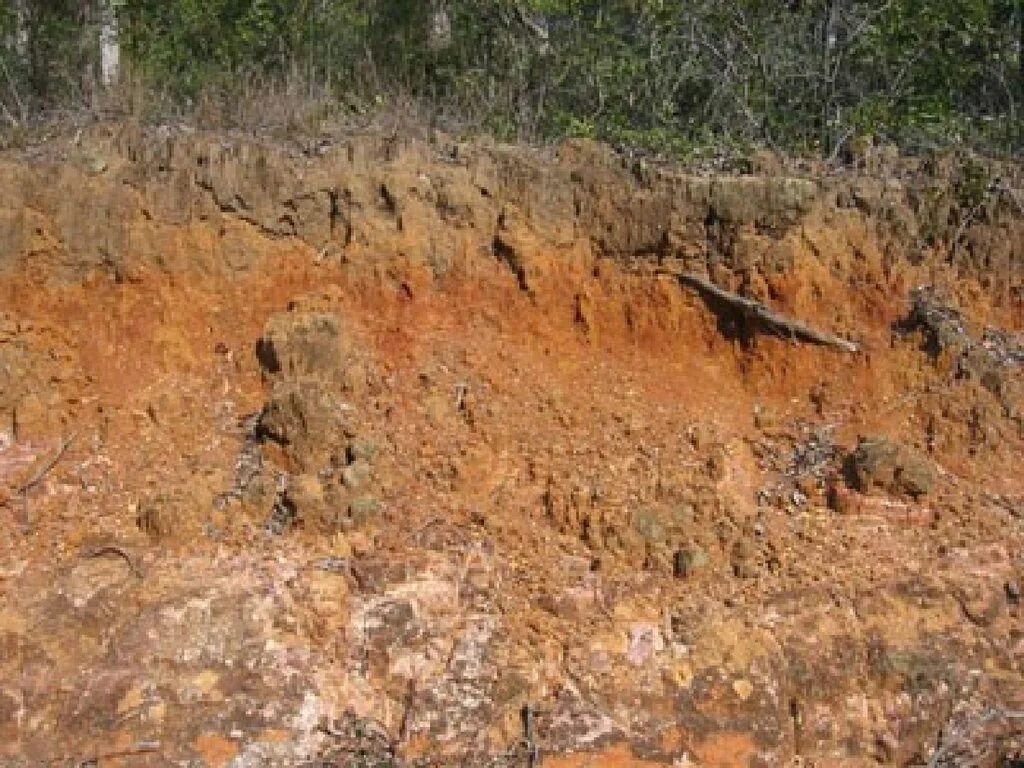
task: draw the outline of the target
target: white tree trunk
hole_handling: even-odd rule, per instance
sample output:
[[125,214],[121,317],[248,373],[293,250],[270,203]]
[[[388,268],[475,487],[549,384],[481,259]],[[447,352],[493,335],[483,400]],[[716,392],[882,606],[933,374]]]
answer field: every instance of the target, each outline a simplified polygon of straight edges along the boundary
[[15,27],[14,34],[14,45],[15,51],[19,57],[26,56],[28,51],[28,18],[25,0],[14,0]]
[[437,50],[446,48],[451,44],[452,36],[452,25],[450,11],[446,0],[436,0],[431,4],[428,34],[428,44],[431,49]]
[[109,87],[115,84],[119,78],[120,62],[120,50],[118,20],[113,0],[102,0],[101,9],[100,47],[101,58],[100,65],[102,86]]

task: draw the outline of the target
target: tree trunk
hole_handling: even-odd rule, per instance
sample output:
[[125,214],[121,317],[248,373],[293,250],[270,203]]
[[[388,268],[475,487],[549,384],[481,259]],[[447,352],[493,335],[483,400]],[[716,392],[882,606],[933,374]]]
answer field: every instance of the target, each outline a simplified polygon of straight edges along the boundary
[[837,46],[838,30],[839,0],[830,0],[827,6],[822,33],[823,56],[821,76],[822,82],[820,148],[823,157],[830,157],[834,138],[833,133],[834,84],[832,71],[835,51]]
[[120,42],[117,12],[114,6],[114,0],[102,0],[100,11],[100,68],[101,82],[104,87],[110,87],[116,84],[119,78],[120,66]]
[[452,40],[452,30],[451,11],[446,0],[435,0],[431,3],[428,34],[428,46],[433,50],[440,50],[450,47]]
[[14,39],[14,49],[19,58],[24,58],[27,54],[29,46],[29,38],[28,9],[26,6],[26,0],[14,0],[14,14],[15,18]]

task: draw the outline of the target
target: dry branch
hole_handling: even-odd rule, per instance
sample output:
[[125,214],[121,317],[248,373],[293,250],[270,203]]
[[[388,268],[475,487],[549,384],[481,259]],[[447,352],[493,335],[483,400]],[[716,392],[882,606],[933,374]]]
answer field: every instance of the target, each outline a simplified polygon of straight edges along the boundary
[[710,295],[737,310],[747,319],[774,333],[808,342],[827,346],[851,353],[856,353],[860,351],[859,345],[846,339],[814,329],[799,321],[788,318],[773,311],[759,302],[722,289],[707,279],[696,274],[663,271],[658,274],[669,274],[676,278],[684,285]]
[[25,494],[41,482],[44,477],[54,468],[64,455],[75,439],[77,435],[72,435],[63,442],[54,456],[38,471],[25,483],[18,488],[17,494]]
[[[14,495],[20,497],[22,503],[21,526],[26,533],[30,526],[28,503],[28,492],[40,483],[44,478],[59,462],[76,438],[74,434],[63,442],[53,457],[34,474],[30,479],[15,490]],[[6,506],[11,502],[0,495],[0,506]]]

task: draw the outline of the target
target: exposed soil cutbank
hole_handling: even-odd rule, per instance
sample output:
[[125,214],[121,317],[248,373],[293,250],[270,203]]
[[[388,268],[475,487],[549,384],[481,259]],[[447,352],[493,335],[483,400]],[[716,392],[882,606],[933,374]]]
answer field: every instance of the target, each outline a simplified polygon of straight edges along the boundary
[[[926,764],[1001,765],[1022,754],[1024,695],[1024,209],[1020,170],[991,167],[981,197],[950,169],[910,163],[824,176],[706,176],[625,160],[589,143],[568,143],[550,153],[478,143],[415,143],[375,135],[294,150],[221,135],[106,127],[0,161],[0,544],[0,764],[133,766],[514,765],[574,766]],[[675,273],[691,273],[858,347],[853,354],[769,332],[729,304],[680,283]]]

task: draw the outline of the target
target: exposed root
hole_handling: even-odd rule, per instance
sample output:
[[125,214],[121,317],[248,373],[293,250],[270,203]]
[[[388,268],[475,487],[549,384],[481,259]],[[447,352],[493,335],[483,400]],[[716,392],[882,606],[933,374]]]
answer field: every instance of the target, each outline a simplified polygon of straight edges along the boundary
[[788,318],[773,311],[759,302],[722,289],[707,279],[693,273],[680,273],[669,271],[659,271],[655,274],[668,274],[678,279],[681,284],[708,294],[734,308],[743,316],[746,321],[776,334],[807,342],[835,348],[848,353],[856,353],[860,351],[859,345],[846,339],[814,329],[799,321]]

